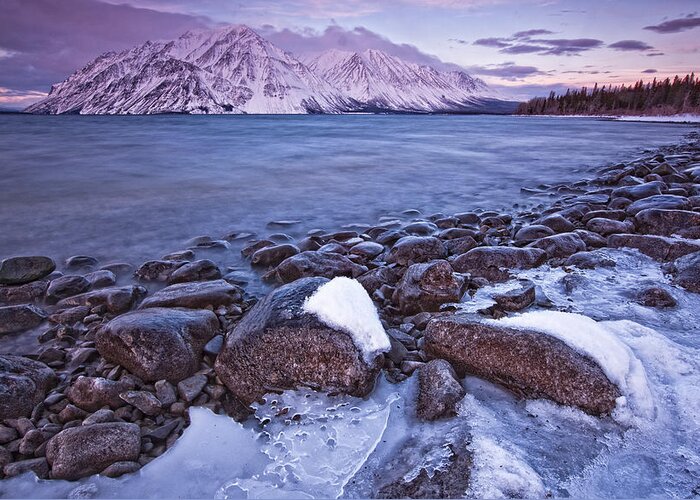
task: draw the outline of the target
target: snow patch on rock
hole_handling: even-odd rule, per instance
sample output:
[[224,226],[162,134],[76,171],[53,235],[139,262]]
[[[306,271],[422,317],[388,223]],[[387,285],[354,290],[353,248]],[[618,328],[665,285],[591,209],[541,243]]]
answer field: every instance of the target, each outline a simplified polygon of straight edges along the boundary
[[345,277],[337,277],[318,288],[314,294],[306,299],[303,308],[305,312],[316,315],[323,323],[332,328],[337,329],[349,334],[358,348],[362,352],[366,362],[370,363],[377,354],[389,351],[391,347],[389,339],[381,323],[376,309],[369,295],[358,281]]
[[646,373],[643,365],[633,352],[616,334],[616,330],[625,327],[617,322],[598,322],[586,316],[555,311],[535,311],[516,316],[489,321],[492,324],[519,329],[525,329],[540,332],[560,340],[579,353],[589,357],[599,365],[610,381],[617,385],[623,395],[617,401],[617,408],[613,414],[614,418],[622,423],[632,424],[634,416],[653,419],[655,415],[655,406],[653,397],[649,388]]

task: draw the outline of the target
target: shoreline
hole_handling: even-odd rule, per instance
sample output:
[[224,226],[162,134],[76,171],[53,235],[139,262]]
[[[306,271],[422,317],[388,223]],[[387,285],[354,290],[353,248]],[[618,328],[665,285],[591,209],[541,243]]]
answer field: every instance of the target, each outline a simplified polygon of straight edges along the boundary
[[[497,319],[519,311],[547,307],[532,285],[517,280],[518,273],[548,265],[552,268],[587,268],[607,265],[595,252],[601,248],[633,248],[666,264],[700,251],[700,139],[697,131],[685,138],[691,142],[663,148],[623,164],[596,170],[592,180],[566,183],[567,189],[558,191],[559,198],[539,211],[482,211],[427,218],[416,213],[412,222],[386,220],[363,231],[315,232],[298,241],[262,240],[248,242],[241,251],[268,279],[280,285],[320,276],[330,279],[342,276],[357,279],[379,312],[380,328],[387,331],[392,344],[377,366],[367,363],[375,378],[379,371],[396,384],[420,372],[434,356],[425,350],[425,331],[431,320],[449,317],[472,297],[495,282],[513,285],[513,289],[494,297],[493,303],[472,311],[485,318]],[[31,264],[37,279],[0,287],[0,307],[11,324],[30,325],[25,331],[40,331],[42,353],[31,356],[51,369],[56,386],[28,399],[39,401],[28,412],[21,408],[0,427],[10,457],[3,465],[6,478],[29,470],[44,478],[57,471],[45,459],[50,440],[71,429],[98,424],[136,424],[141,437],[137,457],[113,461],[107,474],[131,473],[168,451],[189,424],[188,408],[201,406],[242,420],[249,414],[240,392],[233,398],[235,382],[227,383],[217,360],[230,334],[260,300],[245,294],[245,284],[196,253],[214,251],[222,243],[201,237],[193,250],[177,251],[134,269],[117,265],[103,267],[91,257],[71,258],[63,267],[67,273],[61,277],[47,262]],[[118,345],[99,340],[104,331],[147,332],[151,322],[168,320],[206,330],[206,342],[197,343],[199,354],[185,373],[143,371],[144,355],[127,357]],[[668,298],[661,290],[644,290],[648,307],[661,307]],[[674,274],[679,286],[696,293],[697,282],[677,268]],[[144,322],[118,325],[129,314]],[[171,315],[174,307],[191,309],[192,313]],[[79,477],[105,471],[84,469]],[[291,388],[299,384],[290,380],[279,389]],[[506,257],[493,248],[511,248]],[[686,173],[688,165],[697,166],[698,172]],[[253,378],[267,375],[254,372]]]

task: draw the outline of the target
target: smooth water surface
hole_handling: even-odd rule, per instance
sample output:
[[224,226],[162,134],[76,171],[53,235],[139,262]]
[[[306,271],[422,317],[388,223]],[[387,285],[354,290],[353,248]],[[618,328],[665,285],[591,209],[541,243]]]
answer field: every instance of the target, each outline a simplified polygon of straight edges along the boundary
[[618,122],[579,118],[481,116],[387,116],[365,115],[329,116],[54,116],[0,115],[0,211],[3,233],[0,242],[0,258],[23,254],[45,254],[60,260],[74,254],[90,254],[106,261],[127,261],[135,264],[184,247],[187,240],[200,234],[218,238],[230,232],[246,230],[265,236],[267,222],[281,219],[302,221],[286,231],[296,237],[315,227],[332,230],[351,223],[375,223],[380,216],[413,208],[429,213],[453,213],[479,208],[506,208],[524,200],[520,187],[575,180],[593,168],[634,157],[643,150],[674,142],[693,128],[686,125]]

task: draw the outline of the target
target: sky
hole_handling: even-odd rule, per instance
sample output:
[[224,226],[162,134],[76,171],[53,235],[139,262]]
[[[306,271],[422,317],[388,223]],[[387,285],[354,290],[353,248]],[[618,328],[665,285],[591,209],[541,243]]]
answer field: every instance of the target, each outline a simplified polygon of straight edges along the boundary
[[102,53],[126,49],[146,41],[172,39],[189,30],[232,24],[246,24],[279,46],[297,55],[333,48],[348,50],[380,49],[413,62],[430,64],[440,69],[462,69],[484,80],[506,98],[518,100],[593,84],[619,84],[689,73],[700,69],[700,0],[444,0],[0,0],[0,107],[21,108],[44,97],[53,83],[58,83]]

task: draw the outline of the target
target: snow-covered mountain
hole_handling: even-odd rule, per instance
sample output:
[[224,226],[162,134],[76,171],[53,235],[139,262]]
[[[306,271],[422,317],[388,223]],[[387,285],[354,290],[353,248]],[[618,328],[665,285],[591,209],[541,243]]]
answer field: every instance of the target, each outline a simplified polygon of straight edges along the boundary
[[417,112],[456,111],[468,109],[487,95],[488,89],[484,82],[460,71],[442,72],[428,66],[408,62],[378,50],[367,50],[361,53],[343,51],[332,49],[306,61],[310,69],[328,81],[346,95],[372,109]]
[[207,113],[293,114],[316,113],[338,113],[370,110],[422,112],[462,111],[477,107],[489,93],[485,83],[462,72],[440,72],[431,67],[410,63],[374,49],[360,54],[331,50],[307,60],[305,64],[266,40],[248,27],[239,25],[209,31],[189,32],[170,42],[150,42],[123,52],[103,54],[63,82],[53,86],[47,98],[27,108],[26,112],[54,114],[68,113],[95,114]]

